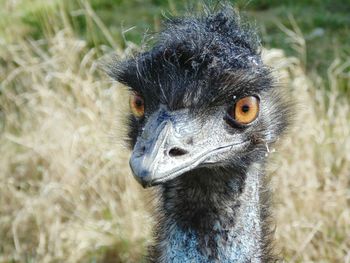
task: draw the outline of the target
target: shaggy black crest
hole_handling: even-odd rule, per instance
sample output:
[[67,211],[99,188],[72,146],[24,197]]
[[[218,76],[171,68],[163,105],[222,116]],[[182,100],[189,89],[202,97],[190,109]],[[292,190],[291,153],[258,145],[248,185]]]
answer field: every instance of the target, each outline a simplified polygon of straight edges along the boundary
[[244,30],[240,24],[238,15],[232,9],[228,9],[205,17],[189,18],[177,18],[167,21],[165,28],[159,35],[157,44],[149,51],[142,53],[131,59],[115,65],[111,68],[111,74],[115,79],[142,94],[145,98],[148,110],[152,111],[159,103],[166,104],[172,110],[183,108],[206,110],[217,105],[221,105],[232,98],[235,94],[244,92],[244,89],[261,89],[270,86],[271,79],[269,75],[269,70],[262,64],[259,47],[259,42],[254,31],[248,29]]

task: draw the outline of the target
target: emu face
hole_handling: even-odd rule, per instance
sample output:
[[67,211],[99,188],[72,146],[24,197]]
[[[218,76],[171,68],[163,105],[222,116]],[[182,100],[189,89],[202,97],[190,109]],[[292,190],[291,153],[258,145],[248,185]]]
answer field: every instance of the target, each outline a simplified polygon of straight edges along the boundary
[[133,149],[130,165],[136,179],[144,186],[161,184],[180,176],[190,176],[192,170],[204,167],[211,169],[224,169],[229,168],[246,169],[249,164],[263,159],[269,144],[275,141],[286,125],[285,120],[286,109],[283,105],[281,96],[274,85],[269,69],[263,65],[254,34],[241,28],[235,15],[230,12],[221,12],[203,19],[198,18],[169,21],[166,28],[161,34],[154,48],[131,59],[119,63],[111,68],[111,76],[129,87],[131,92],[130,104],[132,113],[130,117],[129,130],[130,144]]

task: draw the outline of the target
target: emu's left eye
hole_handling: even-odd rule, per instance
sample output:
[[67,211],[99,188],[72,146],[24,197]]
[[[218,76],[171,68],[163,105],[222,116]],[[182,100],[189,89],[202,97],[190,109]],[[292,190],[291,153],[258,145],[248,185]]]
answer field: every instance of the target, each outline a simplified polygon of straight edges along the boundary
[[133,115],[137,118],[142,118],[144,115],[144,100],[141,95],[135,93],[130,96],[130,100],[129,102],[131,111]]
[[253,96],[250,96],[242,98],[236,102],[234,106],[229,112],[230,117],[235,121],[241,124],[245,125],[250,123],[256,119],[258,115],[259,111],[259,100],[257,97]]

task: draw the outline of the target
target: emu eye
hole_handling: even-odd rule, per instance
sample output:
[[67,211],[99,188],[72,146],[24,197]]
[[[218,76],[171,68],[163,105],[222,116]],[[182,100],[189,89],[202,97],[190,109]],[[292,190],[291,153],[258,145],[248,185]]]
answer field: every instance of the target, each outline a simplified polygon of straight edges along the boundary
[[236,102],[234,106],[229,113],[232,118],[237,122],[240,124],[248,124],[255,120],[257,118],[259,111],[259,100],[257,97],[253,96],[250,96],[242,98]]
[[139,93],[135,93],[130,96],[130,100],[129,102],[131,111],[133,115],[137,118],[142,118],[144,115],[144,100],[141,95],[137,94]]

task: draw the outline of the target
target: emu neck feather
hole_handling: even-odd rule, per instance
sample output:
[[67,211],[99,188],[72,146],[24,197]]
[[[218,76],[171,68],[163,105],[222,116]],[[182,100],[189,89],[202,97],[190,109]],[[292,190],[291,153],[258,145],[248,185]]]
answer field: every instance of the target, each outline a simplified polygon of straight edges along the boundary
[[[237,175],[224,175],[210,174],[211,170],[206,170],[207,174],[198,176],[195,182],[185,179],[170,183],[163,190],[163,208],[165,212],[158,229],[158,238],[159,242],[156,246],[158,251],[158,261],[163,262],[228,262],[260,262],[261,254],[261,222],[259,196],[260,182],[259,165],[252,165],[245,174]],[[192,174],[188,176],[197,176]]]

